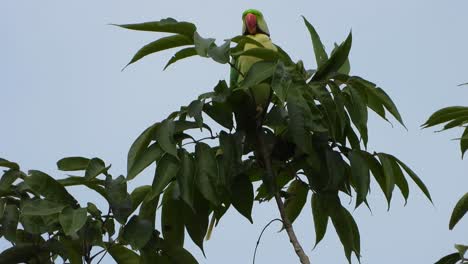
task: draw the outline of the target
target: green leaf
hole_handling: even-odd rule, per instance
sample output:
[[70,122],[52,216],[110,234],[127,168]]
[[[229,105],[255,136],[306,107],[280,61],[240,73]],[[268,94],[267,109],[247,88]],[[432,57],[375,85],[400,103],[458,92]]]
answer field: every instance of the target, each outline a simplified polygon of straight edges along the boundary
[[152,187],[148,185],[142,185],[144,186],[140,186],[133,190],[130,196],[132,203],[132,211],[133,213],[142,202],[148,193],[151,191]]
[[254,199],[254,195],[253,186],[247,175],[241,174],[236,177],[231,188],[232,193],[231,200],[232,204],[237,211],[248,219],[252,224],[253,222],[252,217],[251,217]]
[[142,31],[162,32],[171,33],[175,33],[184,35],[188,37],[192,37],[196,29],[195,25],[191,23],[182,21],[180,22],[172,18],[167,18],[159,21],[149,22],[134,24],[127,24],[113,25],[128,29]]
[[227,40],[223,45],[219,46],[219,47],[215,45],[208,49],[208,56],[212,58],[215,61],[219,63],[224,64],[228,63],[230,59],[230,40]]
[[[361,153],[365,159],[367,164],[380,187],[383,193],[385,194],[386,186],[385,178],[383,168],[379,161],[372,155],[364,151]],[[387,202],[389,202],[388,199]]]
[[162,203],[161,226],[164,239],[171,247],[183,247],[184,243],[184,229],[183,208],[183,204],[179,197],[180,191],[176,181],[169,185],[169,186],[164,193]]
[[161,158],[164,153],[162,149],[157,143],[153,143],[152,145],[145,149],[144,150],[135,160],[127,175],[127,180],[130,180],[134,178],[145,169],[154,162],[156,162]]
[[326,153],[326,160],[328,172],[329,177],[327,187],[325,187],[329,190],[338,190],[341,186],[343,183],[345,179],[345,171],[344,162],[342,158],[340,153],[333,151],[327,149]]
[[70,195],[66,189],[58,182],[50,176],[40,171],[32,170],[29,172],[30,176],[26,177],[24,181],[33,191],[40,194],[50,201],[56,201],[62,203],[66,203],[72,205],[78,204],[72,195]]
[[149,195],[149,199],[153,199],[160,194],[169,183],[176,177],[180,167],[178,160],[171,155],[165,154],[161,159],[157,165],[155,176],[151,192],[147,195]]
[[421,190],[425,195],[431,202],[432,204],[432,199],[428,189],[427,188],[422,181],[417,175],[417,174],[412,171],[409,167],[400,160],[395,157],[393,157],[403,169],[411,178]]
[[384,177],[385,179],[385,187],[384,191],[388,204],[389,208],[390,207],[390,203],[395,185],[395,179],[392,162],[388,155],[387,155],[383,153],[377,153],[378,157],[382,165]]
[[462,154],[462,160],[463,158],[465,153],[468,148],[468,126],[464,131],[460,140],[460,147]]
[[178,158],[177,156],[177,152],[176,145],[173,138],[174,134],[175,125],[173,120],[169,119],[165,119],[157,128],[155,132],[155,137],[161,149],[173,156],[173,157]]
[[164,68],[164,70],[166,69],[172,64],[180,60],[197,55],[197,52],[195,48],[193,47],[190,47],[182,49],[175,53],[167,63]]
[[195,49],[196,49],[198,55],[204,57],[208,57],[208,50],[213,46],[215,46],[214,41],[215,43],[215,39],[211,38],[204,38],[200,36],[198,32],[195,32],[193,36],[194,40]]
[[368,91],[372,92],[381,102],[385,107],[397,120],[402,125],[406,128],[406,127],[398,110],[396,106],[389,96],[387,95],[383,89],[376,87],[378,88],[372,89],[368,89]]
[[244,79],[241,84],[241,87],[246,88],[251,87],[258,84],[272,76],[274,74],[276,67],[276,62],[266,61],[259,61],[252,65],[252,66],[247,73],[244,78]]
[[193,201],[194,199],[194,191],[196,187],[195,174],[196,173],[195,168],[195,164],[193,159],[191,155],[185,150],[180,152],[180,159],[181,163],[179,173],[178,171],[177,179],[180,190],[181,199],[189,206],[194,209]]
[[468,210],[468,191],[457,203],[453,210],[450,220],[449,225],[449,229],[452,230],[455,226],[466,213]]
[[276,67],[272,80],[271,86],[275,94],[281,102],[281,103],[285,103],[288,92],[289,89],[292,83],[292,78],[286,68],[283,62],[279,61]]
[[194,211],[189,206],[184,204],[183,213],[184,224],[185,224],[188,233],[194,243],[204,252],[203,247],[203,241],[207,232],[208,225],[209,207],[208,201],[205,200],[200,193],[196,192],[194,196]]
[[246,56],[258,58],[263,60],[264,61],[274,61],[278,60],[279,56],[278,52],[275,51],[271,49],[263,48],[253,48],[249,49],[234,53],[231,55],[234,57]]
[[15,205],[7,204],[5,207],[2,219],[1,218],[2,228],[2,233],[3,235],[8,241],[13,242],[16,240],[16,232],[18,224],[19,217],[19,213],[18,209]]
[[450,106],[452,107],[448,107],[440,109],[432,114],[429,118],[422,126],[425,128],[433,126],[447,122],[454,119],[468,115],[468,107],[462,106]]
[[191,253],[185,249],[181,247],[177,247],[179,248],[174,248],[168,251],[169,258],[172,264],[198,264],[198,263]]
[[131,171],[135,165],[135,162],[140,159],[142,155],[146,152],[148,146],[152,139],[155,130],[159,124],[160,123],[157,123],[149,127],[139,135],[130,148],[128,153],[127,160],[127,174],[130,174]]
[[184,35],[175,35],[161,38],[146,45],[139,50],[137,52],[131,60],[125,67],[126,67],[132,64],[146,56],[164,50],[182,46],[193,44],[193,40],[189,37]]
[[17,180],[20,175],[20,171],[12,169],[10,169],[4,173],[0,180],[0,193],[4,192],[8,192],[11,188],[12,184]]
[[285,206],[285,212],[286,216],[292,224],[301,212],[306,202],[309,189],[306,184],[298,180],[294,180],[289,186],[287,190],[288,196],[285,201],[284,208]]
[[315,230],[316,238],[315,246],[319,245],[317,244],[322,240],[325,235],[328,223],[328,219],[329,215],[327,210],[328,204],[327,204],[325,194],[313,193],[311,200],[311,204]]
[[359,150],[354,150],[349,153],[348,157],[350,161],[351,167],[351,178],[354,183],[357,195],[356,208],[363,202],[366,201],[366,198],[369,191],[370,181],[370,177],[369,168],[367,163]]
[[352,43],[352,34],[350,33],[347,38],[336,50],[334,54],[332,54],[330,58],[319,67],[318,67],[317,71],[312,78],[312,81],[320,81],[325,79],[331,74],[337,72],[341,68],[348,58]]
[[351,263],[351,253],[354,252],[359,259],[360,255],[360,237],[358,229],[356,224],[353,218],[349,212],[340,204],[338,200],[336,205],[331,206],[330,216],[336,231],[342,244],[344,248],[345,254],[347,258],[349,263]]
[[119,223],[124,224],[131,213],[132,209],[132,203],[131,198],[127,191],[127,183],[124,177],[120,176],[115,179],[107,175],[105,183],[105,189],[111,209],[116,219]]
[[121,245],[117,244],[118,245],[113,245],[107,248],[109,253],[113,258],[116,262],[118,264],[139,264],[140,262],[140,256],[131,250]]
[[100,219],[102,215],[102,212],[98,209],[96,205],[90,202],[87,202],[87,212],[91,215],[96,219]]
[[57,166],[59,170],[66,171],[74,171],[85,170],[88,166],[90,160],[88,158],[80,157],[68,157],[62,159],[57,162]]
[[389,156],[390,159],[392,164],[392,168],[394,175],[395,183],[396,185],[400,190],[405,200],[405,204],[406,204],[408,199],[409,193],[409,188],[408,183],[405,177],[404,176],[402,171],[397,161],[393,159],[393,156]]
[[435,264],[457,264],[461,259],[461,257],[459,253],[457,252],[455,253],[453,253],[446,256],[437,261]]
[[134,249],[141,249],[147,244],[151,237],[153,230],[151,223],[148,220],[142,219],[138,216],[134,215],[124,227],[122,236],[124,240],[130,244]]
[[18,164],[14,162],[11,162],[2,158],[0,158],[0,167],[4,167],[9,168],[13,170],[19,170],[20,168]]
[[74,209],[70,207],[65,207],[67,208],[63,209],[59,216],[60,225],[61,225],[66,235],[71,235],[75,233],[79,230],[85,225],[87,218],[87,212],[86,208],[84,208]]
[[367,145],[368,138],[367,133],[367,127],[368,115],[366,101],[362,94],[355,88],[349,85],[345,91],[350,92],[344,94],[349,94],[350,98],[350,102],[346,104],[346,108],[347,108],[350,115],[351,119],[358,129],[362,139],[365,146]]
[[233,128],[233,112],[229,104],[225,103],[220,103],[212,101],[211,104],[205,104],[203,108],[203,111],[211,118],[216,122],[222,126],[230,130]]
[[318,34],[315,29],[303,15],[303,19],[306,26],[310,34],[312,42],[315,55],[316,62],[318,67],[322,66],[328,59],[328,56],[326,52]]
[[[49,231],[50,232],[54,231],[56,229],[59,229],[59,226],[57,226],[58,222],[58,215],[57,213],[45,216],[30,215],[26,215],[22,214],[20,218],[20,222],[22,226],[23,226],[25,231],[31,234],[35,234],[40,235],[45,233]],[[50,219],[54,219],[54,221],[49,221],[45,221]],[[54,228],[50,228],[52,224]]]
[[219,204],[216,187],[218,180],[218,171],[216,159],[214,151],[210,147],[210,146],[204,143],[197,143],[195,149],[195,154],[197,167],[196,179],[198,188],[204,197],[209,201],[215,206]]
[[36,245],[28,243],[29,244],[20,245],[16,245],[9,248],[3,251],[0,255],[0,263],[4,264],[13,263],[29,263],[30,260],[36,256],[37,256],[41,249],[38,245]]
[[102,173],[106,172],[108,168],[105,167],[105,162],[98,158],[94,158],[90,160],[88,165],[86,169],[85,176],[86,179],[93,179],[95,178]]
[[[345,74],[345,75],[349,75],[351,68],[349,58],[347,58],[343,65],[338,69],[338,73]],[[333,55],[336,51],[339,46],[335,42],[335,46],[331,54]]]
[[66,206],[66,205],[52,201],[46,200],[36,199],[38,200],[27,200],[23,202],[21,210],[22,210],[22,215],[28,215],[43,216],[60,213]]
[[60,242],[63,246],[65,250],[65,256],[71,264],[82,264],[83,259],[81,255],[82,248],[79,242],[75,241],[69,240],[65,238],[60,240]]
[[201,128],[203,124],[202,112],[204,103],[200,100],[195,100],[191,102],[187,108],[187,113],[189,117],[193,117],[195,120],[199,128],[200,127]]

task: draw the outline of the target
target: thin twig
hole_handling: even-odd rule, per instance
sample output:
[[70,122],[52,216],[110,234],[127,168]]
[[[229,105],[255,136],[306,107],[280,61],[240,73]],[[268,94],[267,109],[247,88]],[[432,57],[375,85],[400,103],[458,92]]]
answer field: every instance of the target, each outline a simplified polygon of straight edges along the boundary
[[228,64],[233,68],[244,78],[245,76],[244,75],[232,62],[228,61]]
[[103,259],[106,255],[108,251],[106,250],[102,256],[97,263],[98,264],[100,264]]
[[264,231],[274,222],[276,221],[280,221],[282,224],[283,222],[281,219],[277,218],[272,220],[262,229],[262,230],[257,241],[254,252],[253,259],[253,264],[255,264],[257,250],[262,236],[263,236]]
[[209,139],[213,140],[219,137],[217,136],[211,136],[207,137],[196,140],[190,141],[192,142],[187,142],[181,145],[183,146],[191,144],[195,144],[205,140],[209,140]]

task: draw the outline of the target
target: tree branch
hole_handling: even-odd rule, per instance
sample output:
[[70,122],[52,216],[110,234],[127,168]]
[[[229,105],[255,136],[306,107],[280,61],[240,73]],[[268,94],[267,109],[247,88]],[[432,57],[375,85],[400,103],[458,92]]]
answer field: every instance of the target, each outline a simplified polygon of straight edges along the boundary
[[261,239],[265,230],[274,222],[276,221],[280,221],[282,223],[284,222],[280,219],[276,218],[276,219],[271,220],[262,230],[257,241],[254,252],[253,259],[253,264],[255,264],[257,250]]
[[[302,264],[310,264],[310,261],[308,257],[305,253],[295,234],[294,230],[291,223],[287,217],[285,211],[284,204],[281,198],[279,191],[274,188],[275,195],[275,199],[280,213],[281,218],[283,222],[284,228],[289,236],[290,242],[293,246],[294,249]],[[275,173],[272,167],[272,163],[270,154],[264,141],[262,125],[259,123],[257,130],[257,148],[258,152],[263,160],[267,175],[268,178],[276,185],[276,180]]]

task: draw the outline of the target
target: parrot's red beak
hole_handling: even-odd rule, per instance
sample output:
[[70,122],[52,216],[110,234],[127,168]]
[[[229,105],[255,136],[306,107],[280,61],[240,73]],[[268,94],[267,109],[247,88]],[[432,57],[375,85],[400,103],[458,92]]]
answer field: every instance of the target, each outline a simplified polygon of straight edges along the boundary
[[257,33],[257,20],[255,15],[250,13],[245,16],[245,21],[248,32],[253,35]]

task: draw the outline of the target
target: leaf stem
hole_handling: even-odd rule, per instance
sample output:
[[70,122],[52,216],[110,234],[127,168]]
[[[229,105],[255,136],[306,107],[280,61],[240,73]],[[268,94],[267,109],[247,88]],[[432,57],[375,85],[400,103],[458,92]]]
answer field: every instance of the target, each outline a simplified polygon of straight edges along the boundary
[[262,229],[262,230],[256,243],[256,244],[253,257],[253,264],[255,264],[257,250],[264,232],[270,225],[276,221],[280,221],[282,223],[284,222],[281,219],[277,218],[272,220]]

